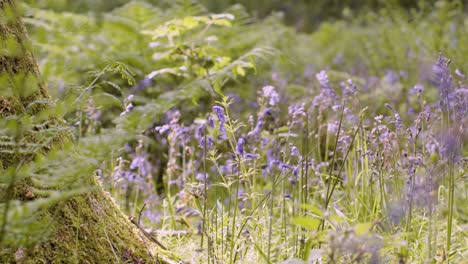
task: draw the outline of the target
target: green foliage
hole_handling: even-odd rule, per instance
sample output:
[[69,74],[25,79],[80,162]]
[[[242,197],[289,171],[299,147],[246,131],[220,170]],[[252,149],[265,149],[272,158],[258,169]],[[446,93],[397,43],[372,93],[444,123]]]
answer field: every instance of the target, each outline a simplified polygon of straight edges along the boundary
[[[422,4],[409,11],[368,1],[364,12],[356,12],[355,1],[336,2],[316,1],[296,3],[271,1],[245,1],[247,8],[237,5],[228,7],[229,1],[204,1],[209,8],[223,10],[224,14],[208,14],[205,7],[191,1],[94,1],[64,1],[54,4],[42,1],[24,3],[25,19],[39,65],[54,100],[41,98],[26,106],[27,110],[39,104],[48,106],[49,110],[10,116],[0,121],[0,153],[21,161],[15,168],[0,163],[0,190],[6,190],[13,182],[22,183],[15,192],[40,197],[32,201],[9,199],[0,202],[0,212],[7,212],[2,220],[9,235],[2,243],[9,246],[31,245],[47,237],[41,227],[51,223],[53,216],[38,213],[59,203],[93,191],[94,178],[82,176],[99,175],[104,184],[118,167],[131,167],[125,159],[143,152],[158,162],[166,185],[156,207],[162,214],[161,228],[182,228],[184,223],[192,228],[186,218],[176,220],[176,206],[185,202],[185,194],[171,195],[170,178],[186,172],[164,170],[168,158],[185,165],[199,146],[192,142],[182,150],[168,151],[166,141],[175,145],[176,138],[154,136],[154,128],[173,121],[184,128],[204,117],[216,100],[223,97],[222,106],[228,112],[225,94],[233,93],[243,99],[229,106],[240,111],[232,111],[227,125],[228,144],[206,154],[205,160],[214,164],[229,152],[236,153],[235,147],[243,129],[250,125],[236,120],[258,113],[251,112],[252,105],[259,104],[262,111],[266,109],[266,102],[255,100],[259,87],[269,83],[278,87],[282,100],[278,113],[292,103],[309,103],[321,88],[314,75],[320,70],[331,68],[327,71],[331,86],[344,88],[350,82],[366,90],[352,102],[356,107],[356,116],[363,117],[364,124],[344,123],[352,141],[343,156],[334,161],[329,172],[320,172],[310,195],[294,188],[293,193],[307,198],[298,202],[281,197],[293,186],[285,183],[286,176],[254,180],[266,162],[265,152],[256,163],[233,154],[242,171],[235,177],[221,174],[210,191],[219,193],[203,205],[197,199],[195,207],[217,223],[203,229],[203,237],[213,239],[201,243],[201,247],[216,247],[207,254],[224,252],[220,259],[233,262],[245,251],[263,261],[280,260],[293,256],[303,259],[358,262],[361,255],[340,246],[340,241],[352,241],[367,246],[374,242],[375,234],[383,235],[388,243],[381,248],[388,261],[410,258],[421,262],[436,255],[421,242],[427,237],[414,231],[402,233],[386,220],[381,219],[384,211],[404,195],[399,192],[404,180],[397,172],[372,164],[366,153],[368,146],[367,129],[375,122],[358,112],[367,105],[369,112],[390,115],[421,109],[436,101],[436,92],[426,89],[424,103],[407,96],[409,88],[419,83],[429,86],[432,81],[430,66],[440,52],[453,59],[453,67],[467,73],[468,46],[467,17],[460,1],[438,1],[436,5]],[[261,137],[277,140],[283,144],[296,144],[318,161],[329,162],[337,152],[338,135],[327,132],[327,121],[337,119],[337,114],[331,111],[318,114],[310,126],[313,136],[304,137],[310,131],[290,131],[283,113],[265,120],[269,129],[262,132]],[[14,77],[4,74],[0,75],[0,97],[23,98],[37,93],[37,77],[20,73]],[[304,34],[282,24],[282,14],[269,14],[280,5],[287,6],[286,18],[305,12],[316,31]],[[115,189],[117,184],[112,180],[105,188],[112,190],[121,205],[127,204],[127,213],[134,212],[143,204],[137,183],[124,192]],[[419,212],[405,224],[421,227],[442,223],[437,217]],[[0,55],[17,57],[23,53],[12,38],[2,41]],[[251,188],[251,195],[241,197],[250,206],[238,212],[238,190],[245,184]],[[185,191],[196,198],[203,186],[191,178]],[[456,235],[453,254],[465,255],[461,236]],[[181,109],[181,119],[165,116],[173,108]],[[10,107],[14,113],[24,106],[12,99]],[[334,176],[334,169],[348,176],[346,183]],[[222,208],[220,197],[229,200],[229,209]],[[217,138],[222,132],[214,128],[208,135]],[[247,10],[257,10],[260,19],[250,16]],[[456,202],[464,205],[466,196],[459,195]],[[192,238],[180,238],[185,243],[196,245]],[[326,243],[332,246],[325,249],[311,249]],[[457,219],[466,225],[466,217],[460,214]],[[433,232],[440,237],[445,225]],[[73,144],[62,144],[67,138],[73,138]],[[120,157],[123,164],[114,164],[115,157]],[[396,165],[401,153],[393,153]],[[323,22],[323,17],[340,19]],[[440,157],[432,156],[430,162],[437,162]],[[404,6],[413,4],[395,0]],[[441,184],[441,198],[446,194]],[[23,158],[19,153],[28,154],[28,159]],[[387,189],[395,196],[389,199]]]
[[[40,56],[46,54],[41,66],[52,92],[63,99],[57,102],[57,107],[42,112],[40,116],[11,116],[2,122],[2,152],[29,152],[31,158],[41,153],[44,146],[49,146],[44,157],[38,155],[33,162],[20,161],[19,168],[8,168],[2,174],[2,189],[6,190],[19,182],[32,180],[30,189],[15,191],[41,198],[30,202],[12,201],[10,197],[3,197],[9,206],[1,208],[3,212],[8,212],[2,220],[2,232],[18,234],[10,239],[1,242],[9,246],[29,245],[46,238],[45,233],[39,231],[33,238],[33,231],[45,223],[35,224],[42,211],[61,201],[81,193],[90,191],[93,183],[89,178],[100,163],[108,159],[126,143],[138,137],[140,132],[149,129],[165,111],[188,100],[195,102],[215,90],[221,94],[226,82],[233,78],[245,75],[245,69],[254,67],[252,61],[267,54],[269,49],[255,48],[233,60],[214,45],[208,45],[205,39],[212,26],[231,26],[232,15],[215,15],[182,18],[157,27],[158,21],[153,20],[159,15],[172,16],[171,10],[166,15],[160,10],[142,2],[132,2],[105,16],[102,21],[79,14],[64,13],[28,8],[27,12],[35,15],[24,20],[31,26],[36,38]],[[29,137],[23,139],[22,135],[31,127],[39,125],[38,121],[48,122],[52,111],[54,118],[64,118],[77,124],[75,133],[79,140],[73,145],[56,145],[60,150],[50,149],[56,139],[54,129],[61,130],[60,126],[50,126],[46,129],[38,129],[42,134],[31,142]],[[153,49],[148,46],[152,38],[168,26],[176,34],[159,49],[169,55],[152,63]],[[143,91],[144,95],[137,97],[137,107],[131,111],[122,111],[132,100],[127,98],[137,83],[136,78],[141,79],[145,76],[156,81],[156,85]],[[31,95],[36,90],[25,89],[24,83],[35,85],[37,81],[18,74],[19,82],[3,92],[1,96],[19,98]],[[93,105],[104,111],[111,111],[111,115],[106,116],[99,131],[89,129],[94,126],[90,110]],[[74,83],[78,86],[56,87],[53,83]],[[205,23],[204,30],[196,29],[193,23]],[[17,134],[24,143],[12,140]],[[189,38],[198,37],[189,43],[181,36]],[[158,28],[148,36],[149,29]],[[64,134],[70,130],[63,127]],[[94,70],[104,64],[101,70]],[[10,145],[13,149],[3,149]],[[13,137],[8,137],[11,131]],[[43,218],[45,222],[51,219]]]

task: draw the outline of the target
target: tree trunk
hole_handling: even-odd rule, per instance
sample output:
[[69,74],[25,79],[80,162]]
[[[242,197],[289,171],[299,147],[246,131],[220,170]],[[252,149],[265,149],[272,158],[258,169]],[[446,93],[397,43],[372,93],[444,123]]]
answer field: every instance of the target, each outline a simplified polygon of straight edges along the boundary
[[[40,242],[35,243],[29,247],[18,247],[2,244],[6,237],[15,235],[8,232],[6,220],[8,212],[14,202],[25,204],[34,201],[39,194],[35,193],[34,176],[15,180],[14,178],[4,188],[0,183],[0,210],[1,227],[0,234],[0,263],[171,263],[179,260],[169,252],[161,248],[137,228],[135,221],[131,222],[119,209],[110,196],[103,190],[93,175],[82,175],[98,190],[73,196],[47,207],[38,214],[38,219],[49,217],[51,220],[50,234]],[[63,121],[51,114],[51,106],[46,87],[40,78],[38,67],[30,50],[25,28],[21,20],[14,0],[0,0],[0,120],[19,119],[29,117],[43,120],[46,115],[46,126],[32,125],[12,136],[0,134],[0,171],[15,168],[33,161],[39,153],[45,154],[53,148],[57,148],[70,141],[70,136],[66,129],[56,129],[51,133],[50,127],[63,127]],[[23,147],[27,145],[40,146],[33,149]],[[41,136],[37,136],[42,131],[50,131]],[[14,144],[7,144],[9,136]]]

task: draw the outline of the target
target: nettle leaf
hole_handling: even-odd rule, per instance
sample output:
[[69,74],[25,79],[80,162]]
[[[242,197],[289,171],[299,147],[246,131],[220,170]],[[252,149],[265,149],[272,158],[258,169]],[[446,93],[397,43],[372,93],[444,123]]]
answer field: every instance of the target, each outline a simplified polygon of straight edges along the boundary
[[296,217],[292,219],[292,222],[295,224],[310,230],[316,230],[320,224],[321,220],[320,220],[316,218],[298,217]]

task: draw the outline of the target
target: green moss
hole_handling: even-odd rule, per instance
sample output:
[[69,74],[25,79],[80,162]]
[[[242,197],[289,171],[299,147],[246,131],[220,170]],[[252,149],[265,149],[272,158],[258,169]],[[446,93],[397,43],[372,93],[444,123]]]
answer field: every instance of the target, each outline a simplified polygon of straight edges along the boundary
[[[51,228],[51,236],[46,241],[31,248],[22,249],[22,258],[15,260],[24,263],[156,263],[175,263],[180,260],[172,253],[161,249],[155,244],[139,234],[138,230],[118,208],[107,193],[101,191],[75,197],[68,201],[60,203],[48,210],[47,215],[53,220]],[[0,263],[13,263],[18,249],[8,249],[0,252]]]
[[[26,248],[0,248],[0,263],[174,263],[180,260],[170,252],[163,250],[139,233],[138,229],[119,209],[108,194],[104,192],[95,178],[87,175],[83,175],[94,186],[99,186],[97,191],[82,195],[78,195],[65,201],[60,202],[38,214],[37,220],[41,223],[49,219],[50,226],[44,226],[48,234],[41,242],[27,243],[33,246]],[[15,39],[24,50],[16,55],[6,56],[0,55],[0,74],[6,74],[10,76],[18,76],[19,72],[27,76],[33,76],[27,86],[35,86],[34,92],[24,96],[12,95],[0,97],[0,118],[11,117],[34,117],[44,110],[49,110],[47,104],[35,104],[34,108],[27,109],[30,104],[40,99],[48,99],[46,88],[39,76],[37,65],[31,52],[27,49],[28,41],[23,23],[17,18],[3,19],[8,10],[15,10],[14,0],[0,0],[0,37]],[[0,144],[0,165],[4,168],[17,166],[20,162],[25,163],[34,159],[37,154],[47,152],[55,147],[59,147],[70,141],[70,134],[64,129],[61,121],[52,115],[46,127],[39,127],[31,126],[32,130],[22,129],[18,135],[12,136],[2,136],[2,141],[6,144]],[[6,198],[26,202],[37,197],[33,195],[34,187],[34,179],[26,177],[15,183],[13,195]],[[32,150],[28,150],[28,145],[40,146]]]

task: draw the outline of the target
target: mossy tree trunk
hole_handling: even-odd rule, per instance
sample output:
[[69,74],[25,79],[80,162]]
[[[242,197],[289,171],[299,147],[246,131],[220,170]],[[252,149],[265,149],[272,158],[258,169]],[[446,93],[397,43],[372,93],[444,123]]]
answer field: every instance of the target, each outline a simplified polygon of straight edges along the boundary
[[[34,181],[26,177],[12,182],[5,187],[0,186],[0,203],[9,204],[2,207],[3,222],[0,227],[0,263],[157,263],[176,262],[177,258],[141,234],[137,227],[119,209],[108,194],[104,192],[93,175],[83,175],[97,190],[67,198],[65,201],[60,201],[40,212],[38,217],[51,219],[50,233],[46,238],[29,248],[23,247],[15,248],[10,245],[2,245],[2,239],[9,236],[5,221],[8,209],[11,201],[26,203],[36,200]],[[0,34],[1,38],[0,59],[0,118],[4,120],[13,118],[36,117],[47,118],[46,126],[32,126],[16,134],[13,140],[14,144],[4,144],[0,142],[0,171],[18,167],[21,164],[32,162],[38,153],[45,153],[71,140],[65,129],[53,130],[60,132],[48,133],[38,137],[38,131],[50,129],[51,126],[63,127],[63,120],[50,114],[51,106],[46,87],[40,78],[39,71],[32,53],[24,25],[21,20],[14,0],[0,0]],[[41,146],[31,151],[20,151],[23,144]],[[0,135],[2,140],[8,136]]]

